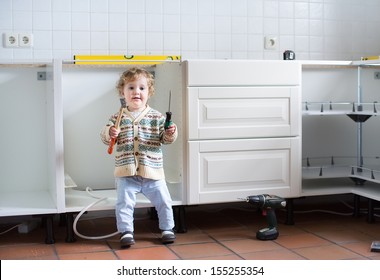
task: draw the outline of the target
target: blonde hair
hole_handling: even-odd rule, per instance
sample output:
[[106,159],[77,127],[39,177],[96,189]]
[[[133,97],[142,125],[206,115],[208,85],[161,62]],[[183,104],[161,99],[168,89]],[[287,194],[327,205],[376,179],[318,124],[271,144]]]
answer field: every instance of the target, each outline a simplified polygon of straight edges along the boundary
[[154,88],[154,77],[151,73],[144,69],[142,68],[134,67],[122,73],[120,77],[116,87],[120,96],[122,96],[123,89],[125,85],[129,82],[137,80],[138,78],[142,76],[146,78],[147,79],[148,89],[148,95],[149,97],[153,96],[155,91]]

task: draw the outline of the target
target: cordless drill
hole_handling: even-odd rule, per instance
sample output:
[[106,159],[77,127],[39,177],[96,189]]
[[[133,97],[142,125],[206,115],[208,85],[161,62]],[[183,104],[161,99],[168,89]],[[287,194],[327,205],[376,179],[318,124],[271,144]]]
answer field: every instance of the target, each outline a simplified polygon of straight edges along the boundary
[[260,240],[272,240],[276,239],[279,235],[277,228],[277,221],[275,211],[275,209],[280,208],[286,208],[286,201],[282,198],[274,195],[263,194],[259,195],[247,196],[246,201],[255,206],[259,207],[262,211],[263,215],[266,216],[268,227],[260,230],[256,233],[256,238]]

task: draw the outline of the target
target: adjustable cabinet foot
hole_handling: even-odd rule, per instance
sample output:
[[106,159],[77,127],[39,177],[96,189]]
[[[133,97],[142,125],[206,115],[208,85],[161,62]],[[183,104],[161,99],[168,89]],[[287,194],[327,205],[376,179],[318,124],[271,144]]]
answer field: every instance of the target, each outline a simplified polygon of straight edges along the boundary
[[360,215],[360,196],[355,194],[354,197],[354,209],[353,216],[355,217],[359,217]]
[[65,242],[70,243],[72,243],[76,241],[74,232],[73,228],[73,224],[74,220],[73,213],[67,213],[65,214],[66,228],[66,237]]
[[290,198],[286,199],[286,219],[285,224],[288,225],[294,225],[294,200],[293,198]]
[[375,219],[374,218],[374,200],[369,198],[368,201],[368,207],[367,222],[370,223],[374,223]]
[[148,211],[149,211],[150,219],[153,220],[158,220],[158,214],[156,209],[154,208],[156,207],[150,207]]
[[60,227],[65,226],[66,226],[66,213],[61,213],[59,216],[59,225]]
[[174,216],[175,222],[175,226],[176,232],[181,233],[185,233],[187,232],[186,219],[185,206],[174,206],[173,209]]
[[46,244],[54,244],[55,242],[53,227],[53,220],[54,216],[52,215],[46,215],[42,216],[42,224],[44,225],[45,229],[46,236],[45,241]]

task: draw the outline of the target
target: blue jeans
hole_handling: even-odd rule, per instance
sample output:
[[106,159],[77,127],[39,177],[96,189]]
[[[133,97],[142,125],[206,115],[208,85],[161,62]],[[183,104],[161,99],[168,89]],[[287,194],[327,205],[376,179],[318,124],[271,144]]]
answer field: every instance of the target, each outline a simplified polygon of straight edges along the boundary
[[166,184],[165,180],[155,180],[143,178],[139,176],[133,176],[129,177],[116,177],[115,180],[117,193],[116,212],[116,216],[117,228],[120,233],[127,231],[134,232],[134,209],[136,202],[136,193],[142,193],[147,197],[155,207],[158,213],[159,227],[162,230],[169,230],[174,228],[174,223],[171,197]]

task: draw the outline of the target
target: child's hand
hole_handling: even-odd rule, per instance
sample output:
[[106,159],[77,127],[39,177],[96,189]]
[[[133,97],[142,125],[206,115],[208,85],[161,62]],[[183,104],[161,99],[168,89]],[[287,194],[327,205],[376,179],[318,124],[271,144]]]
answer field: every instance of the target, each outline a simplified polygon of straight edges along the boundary
[[120,129],[117,129],[113,126],[112,126],[109,131],[109,134],[111,138],[117,138],[120,132]]
[[172,135],[174,134],[176,130],[176,126],[174,125],[172,125],[168,127],[165,131],[166,134],[168,135]]

